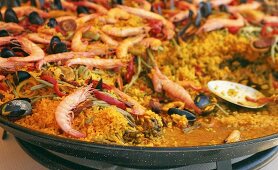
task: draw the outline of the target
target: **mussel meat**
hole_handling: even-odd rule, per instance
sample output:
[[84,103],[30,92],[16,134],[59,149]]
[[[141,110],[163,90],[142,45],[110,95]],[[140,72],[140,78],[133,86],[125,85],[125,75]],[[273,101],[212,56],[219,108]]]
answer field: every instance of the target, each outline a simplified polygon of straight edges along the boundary
[[15,85],[17,85],[21,82],[30,78],[31,76],[28,72],[24,71],[18,71],[14,73],[13,76],[13,80]]
[[14,52],[8,48],[6,47],[4,47],[1,51],[1,57],[4,58],[9,58],[15,56]]
[[4,17],[4,21],[7,22],[19,23],[18,17],[17,16],[15,12],[12,8],[8,8],[5,12]]
[[47,24],[50,28],[53,28],[57,26],[58,24],[57,20],[54,18],[50,18]]
[[83,6],[78,6],[77,9],[77,13],[79,14],[84,13],[85,14],[89,14],[89,12],[88,8],[87,8]]
[[27,115],[31,114],[32,110],[31,102],[30,99],[26,98],[16,98],[18,99],[14,99],[5,103],[0,106],[0,113],[1,115],[6,117],[10,119],[17,119]]
[[44,21],[40,15],[36,12],[35,11],[30,13],[28,19],[29,17],[29,22],[32,24],[38,25],[42,25],[44,22]]
[[210,97],[202,93],[198,95],[197,95],[194,100],[195,105],[201,109],[203,113],[208,113],[212,112],[215,108],[215,104],[212,103],[214,102],[212,102]]
[[4,37],[9,36],[9,33],[5,30],[0,30],[0,37]]
[[186,116],[187,120],[190,121],[196,121],[196,115],[191,112],[188,110],[183,110],[176,108],[171,108],[168,110],[168,114],[177,114],[182,116]]

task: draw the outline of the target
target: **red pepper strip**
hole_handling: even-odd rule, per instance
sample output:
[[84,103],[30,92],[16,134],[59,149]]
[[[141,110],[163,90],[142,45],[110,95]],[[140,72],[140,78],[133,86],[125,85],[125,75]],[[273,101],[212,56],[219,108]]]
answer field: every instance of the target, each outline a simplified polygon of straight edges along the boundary
[[[267,23],[262,27],[261,34],[263,36],[268,36],[269,34],[272,35],[278,34],[278,31],[273,28],[277,27],[278,30],[278,23]],[[269,27],[272,28],[274,29],[272,31],[268,33],[267,30]]]
[[[108,90],[112,90],[113,88],[113,87],[104,83],[102,83],[102,88]],[[97,85],[99,81],[97,80],[93,80],[90,82],[94,84]]]
[[162,21],[153,19],[149,20],[148,19],[148,23],[151,28],[151,31],[150,32],[154,34],[158,34],[161,33],[163,25]]
[[126,109],[126,105],[122,102],[108,95],[97,90],[94,90],[93,92],[95,97],[100,100],[102,100],[108,103],[108,104],[115,105],[115,106],[124,110]]
[[4,82],[0,82],[0,90],[5,91],[9,90],[8,89],[8,88],[5,84]]
[[278,89],[278,81],[273,81],[273,87],[276,89]]
[[264,98],[255,99],[247,96],[244,98],[248,101],[255,103],[262,104],[266,104],[266,103],[274,101],[273,98],[263,97]]
[[135,72],[134,62],[134,58],[135,58],[133,55],[132,57],[128,64],[127,69],[127,73],[125,77],[126,83],[129,83],[131,80]]
[[232,34],[236,34],[240,29],[242,27],[228,27],[228,31]]
[[47,75],[43,75],[42,74],[41,79],[46,81],[52,84],[53,84],[54,87],[53,88],[56,94],[60,97],[67,95],[63,93],[62,93],[59,88],[58,85],[58,83],[56,79],[51,76]]

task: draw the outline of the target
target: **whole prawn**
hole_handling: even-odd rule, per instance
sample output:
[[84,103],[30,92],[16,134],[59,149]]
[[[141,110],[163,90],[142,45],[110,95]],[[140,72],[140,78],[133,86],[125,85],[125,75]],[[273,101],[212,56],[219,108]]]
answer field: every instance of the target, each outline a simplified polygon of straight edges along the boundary
[[78,138],[82,138],[86,137],[86,135],[74,129],[73,128],[71,125],[72,120],[74,119],[74,115],[72,111],[75,108],[81,103],[87,99],[92,91],[92,84],[88,86],[81,88],[77,90],[71,94],[65,97],[60,103],[56,109],[55,114],[55,118],[57,123],[62,130],[66,133],[74,137]]

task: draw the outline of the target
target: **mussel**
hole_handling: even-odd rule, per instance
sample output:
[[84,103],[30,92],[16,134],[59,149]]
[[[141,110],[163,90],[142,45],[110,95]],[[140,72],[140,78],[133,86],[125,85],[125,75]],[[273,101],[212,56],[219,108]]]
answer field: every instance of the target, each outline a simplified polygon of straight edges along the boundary
[[18,71],[14,73],[13,74],[13,80],[15,85],[17,85],[21,82],[30,78],[31,76],[28,72],[24,71]]
[[276,81],[277,79],[278,81],[278,71],[274,71],[272,74]]
[[32,110],[31,102],[30,99],[26,98],[16,98],[18,99],[14,99],[5,103],[0,106],[0,113],[1,115],[6,117],[10,119],[18,119],[24,116],[31,114]]
[[57,46],[55,45],[61,42],[61,39],[57,36],[53,36],[50,42],[48,49],[48,53],[53,54],[54,52],[54,46]]
[[7,22],[19,23],[18,17],[17,16],[15,12],[12,8],[8,8],[5,12],[4,17],[4,21]]
[[88,8],[87,8],[83,6],[78,6],[77,9],[77,13],[79,14],[84,13],[85,14],[89,14],[89,12]]
[[68,51],[67,48],[66,44],[62,42],[60,42],[56,44],[53,48],[53,52],[54,54],[66,52]]
[[2,58],[9,58],[15,56],[14,52],[13,51],[6,47],[4,47],[3,49],[2,47],[1,53],[2,54],[0,54]]
[[201,109],[202,111],[202,113],[208,113],[212,112],[215,108],[215,104],[212,101],[210,97],[202,93],[198,95],[197,95],[194,100],[195,105]]
[[183,110],[176,108],[171,108],[168,110],[168,114],[177,114],[182,116],[186,116],[187,120],[190,121],[195,121],[196,119],[196,115],[191,112],[192,111],[187,110]]
[[57,26],[58,24],[57,20],[54,18],[50,18],[47,24],[50,28],[53,28]]
[[5,30],[0,30],[0,37],[4,37],[9,36],[9,33]]
[[211,13],[212,12],[212,8],[211,3],[207,2],[201,2],[199,6],[199,7],[202,17],[206,17],[205,18],[209,16]]
[[44,21],[40,15],[36,12],[35,11],[30,13],[28,19],[29,17],[29,22],[32,24],[38,25],[42,25],[44,22]]
[[54,4],[55,8],[59,10],[63,10],[63,6],[62,5],[61,0],[54,0]]

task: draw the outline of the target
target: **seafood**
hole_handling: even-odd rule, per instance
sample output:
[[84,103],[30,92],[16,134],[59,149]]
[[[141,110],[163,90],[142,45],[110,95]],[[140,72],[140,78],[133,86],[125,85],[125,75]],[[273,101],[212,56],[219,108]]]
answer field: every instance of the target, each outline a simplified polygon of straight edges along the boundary
[[138,44],[142,45],[147,48],[151,48],[153,50],[158,50],[159,48],[159,46],[160,48],[162,44],[161,40],[158,40],[160,39],[149,37],[151,38],[145,38]]
[[186,11],[182,11],[173,16],[169,19],[171,22],[179,22],[189,17],[190,15],[190,11],[188,10]]
[[151,74],[154,87],[157,92],[162,92],[162,89],[171,97],[178,99],[182,101],[186,104],[187,107],[192,108],[197,114],[201,113],[201,111],[194,103],[194,102],[189,94],[183,87],[176,83],[172,81],[167,77],[161,73],[157,66],[155,68],[151,70]]
[[237,13],[233,15],[237,18],[235,19],[217,18],[208,19],[204,25],[198,30],[198,33],[203,32],[201,31],[208,32],[219,29],[223,28],[232,27],[243,27],[245,25],[244,18],[238,13]]
[[108,10],[102,6],[92,2],[86,1],[81,1],[77,2],[74,2],[75,5],[84,6],[90,9],[96,10],[97,12],[98,13],[103,14],[107,14]]
[[126,58],[128,55],[128,49],[132,46],[140,42],[145,36],[146,35],[139,35],[135,37],[128,38],[121,42],[116,50],[116,52],[117,58],[122,59]]
[[110,25],[106,25],[102,27],[102,31],[107,34],[112,36],[119,37],[124,37],[133,36],[141,34],[144,34],[148,32],[149,28],[147,27],[142,26],[140,27],[114,27]]
[[16,98],[18,99],[14,99],[5,103],[0,106],[0,114],[10,119],[18,119],[24,116],[31,114],[32,110],[32,105],[31,107],[30,99],[24,98]]
[[128,102],[132,105],[132,109],[133,109],[132,113],[136,115],[143,115],[145,113],[146,109],[145,107],[144,107],[140,104],[134,99],[130,96],[128,95],[116,88],[113,88],[113,91],[118,95],[124,100]]
[[24,28],[16,23],[11,23],[13,22],[8,23],[0,21],[0,25],[1,29],[5,29],[6,30],[9,32],[16,34],[18,34],[24,31]]
[[240,141],[240,138],[241,134],[239,130],[233,130],[230,134],[225,140],[225,143],[229,143],[236,142]]
[[12,57],[8,59],[9,61],[22,62],[27,62],[38,61],[44,58],[45,54],[43,50],[37,45],[32,42],[26,38],[22,37],[12,38],[14,37],[0,37],[0,41],[3,43],[4,41],[6,45],[8,42],[5,41],[13,39],[16,40],[19,44],[20,42],[21,47],[25,52],[29,53],[29,56],[25,57]]
[[107,35],[101,31],[98,31],[98,32],[100,35],[100,39],[106,44],[113,46],[118,46],[119,45],[118,41],[114,40],[113,38]]
[[164,26],[163,28],[163,32],[165,35],[167,39],[169,39],[173,38],[174,34],[174,26],[171,22],[167,20],[162,16],[160,15],[146,10],[135,8],[119,5],[118,6],[118,7],[124,10],[129,13],[133,14],[146,19],[158,20],[162,22]]
[[18,7],[13,7],[13,9],[17,15],[19,17],[28,16],[31,14],[29,13],[36,12],[40,15],[40,16],[44,18],[48,18],[49,16],[50,15],[46,12],[37,8],[30,6],[22,6]]
[[25,36],[31,41],[36,43],[45,44],[49,44],[52,37],[52,36],[44,34],[32,33],[28,34]]
[[126,20],[130,18],[130,14],[127,12],[119,8],[113,8],[109,10],[107,14],[107,15],[109,19],[120,20],[118,19]]
[[0,80],[1,82],[4,78],[5,80],[5,76],[1,75],[0,76]]
[[118,68],[124,66],[124,63],[119,59],[105,59],[87,58],[73,58],[75,59],[71,59],[66,62],[66,65],[69,66],[80,64],[81,65],[85,65],[89,68],[94,68],[109,69]]
[[89,86],[81,88],[80,88],[74,92],[64,98],[63,99],[57,107],[55,113],[55,118],[57,123],[62,130],[66,133],[72,136],[77,138],[81,138],[86,137],[86,135],[72,128],[71,123],[71,122],[74,118],[74,115],[72,111],[74,109],[81,103],[87,100],[90,95],[91,95],[92,89],[92,85],[89,85]]
[[228,11],[232,13],[233,13],[240,12],[238,13],[242,12],[246,10],[255,10],[259,8],[260,8],[261,5],[262,4],[256,1],[253,1],[250,3],[241,4],[237,6],[228,6]]

